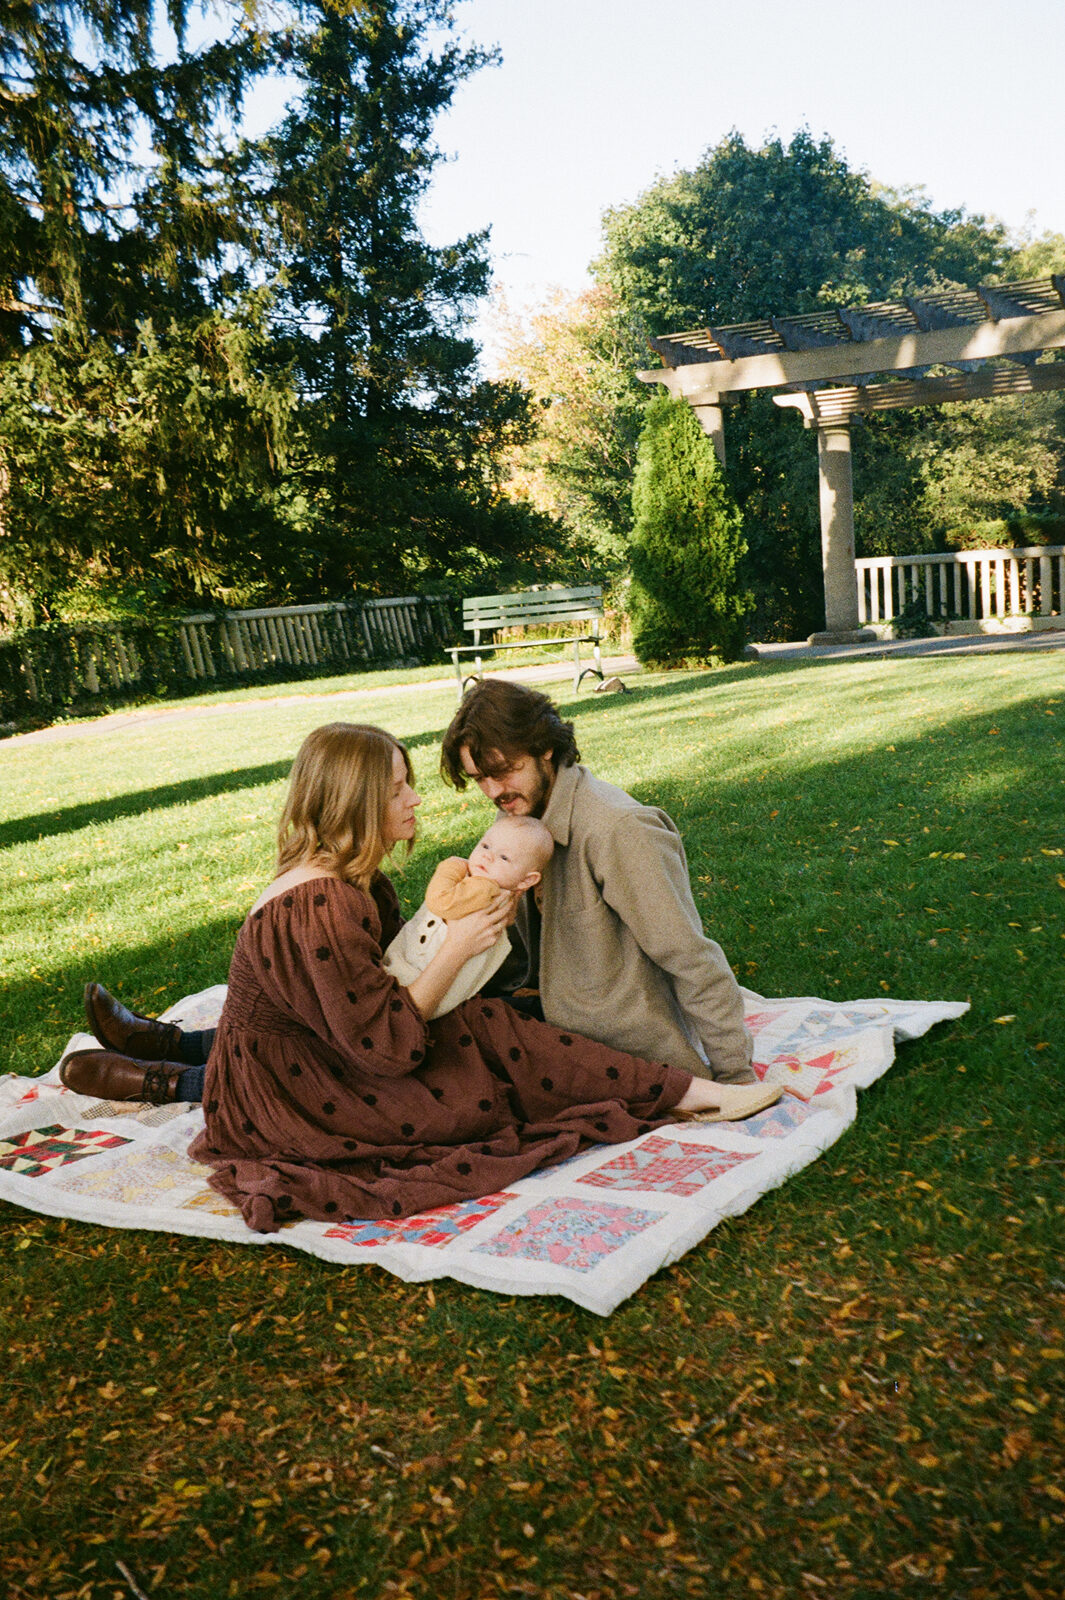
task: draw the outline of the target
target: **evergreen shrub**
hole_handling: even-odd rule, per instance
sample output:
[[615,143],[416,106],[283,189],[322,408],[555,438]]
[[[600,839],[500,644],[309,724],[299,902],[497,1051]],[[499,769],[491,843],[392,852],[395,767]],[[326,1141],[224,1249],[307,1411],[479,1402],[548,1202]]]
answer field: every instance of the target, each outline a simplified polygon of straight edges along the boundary
[[738,568],[747,548],[742,531],[742,518],[711,445],[687,404],[661,390],[649,404],[639,445],[633,491],[634,526],[630,604],[635,654],[645,665],[664,666],[739,658],[745,641],[745,618],[753,607],[753,598],[739,587]]

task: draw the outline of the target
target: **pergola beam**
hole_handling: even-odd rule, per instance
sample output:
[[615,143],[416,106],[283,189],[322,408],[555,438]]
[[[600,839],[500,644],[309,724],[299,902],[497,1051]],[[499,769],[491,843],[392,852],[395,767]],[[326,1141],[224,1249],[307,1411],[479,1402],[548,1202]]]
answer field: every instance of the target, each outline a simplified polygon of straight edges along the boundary
[[[747,390],[790,390],[773,396],[778,406],[796,408],[818,435],[823,568],[825,584],[826,632],[811,636],[811,642],[843,642],[867,636],[859,629],[854,544],[850,422],[854,415],[897,408],[1065,389],[1065,361],[1035,365],[1041,352],[1065,348],[1065,275],[974,288],[961,286],[871,303],[680,332],[649,341],[666,366],[637,373],[642,382],[661,384],[691,406],[724,466],[723,396]],[[957,369],[946,377],[928,379],[925,373],[937,366]],[[870,381],[890,374],[893,381]]]
[[777,394],[772,397],[776,405],[799,410],[808,428],[824,421],[844,421],[856,414],[867,414],[891,409],[1014,396],[1065,388],[1065,361],[1019,369],[985,368],[974,374],[962,374],[917,382],[900,381],[857,387],[826,388],[810,392]]
[[785,351],[755,355],[737,355],[736,359],[698,362],[675,367],[640,371],[638,376],[642,382],[664,384],[674,396],[695,405],[713,405],[723,393],[820,381],[967,361],[982,361],[1025,352],[1065,347],[1065,310],[906,334],[900,336],[854,341],[802,351]]

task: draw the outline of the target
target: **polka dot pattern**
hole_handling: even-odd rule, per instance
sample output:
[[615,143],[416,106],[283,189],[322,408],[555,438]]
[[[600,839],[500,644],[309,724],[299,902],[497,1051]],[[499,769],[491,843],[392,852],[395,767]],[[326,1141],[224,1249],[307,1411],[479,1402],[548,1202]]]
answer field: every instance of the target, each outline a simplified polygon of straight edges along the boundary
[[[502,1191],[548,1151],[558,1160],[600,1141],[629,1139],[655,1125],[649,1115],[678,1075],[665,1066],[648,1067],[511,1009],[499,999],[478,997],[428,1025],[379,965],[380,953],[401,923],[391,886],[381,879],[371,898],[341,882],[294,887],[266,916],[246,922],[233,961],[225,1022],[213,1062],[204,1158],[213,1161],[216,1187],[242,1207],[252,1226],[276,1227],[303,1216],[322,1221],[344,1217],[400,1218],[457,1199]],[[247,1153],[268,1143],[285,1152],[276,1159]],[[308,1031],[307,1018],[325,1018],[321,1035]],[[639,1106],[641,1121],[626,1113],[625,1102]]]

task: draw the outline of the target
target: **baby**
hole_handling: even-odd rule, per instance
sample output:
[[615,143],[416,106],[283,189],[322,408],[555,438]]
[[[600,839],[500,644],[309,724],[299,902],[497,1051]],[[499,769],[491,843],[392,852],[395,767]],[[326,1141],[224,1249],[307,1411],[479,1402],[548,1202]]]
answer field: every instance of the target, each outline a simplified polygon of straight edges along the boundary
[[[466,860],[451,856],[439,864],[428,886],[423,904],[383,953],[382,966],[403,985],[409,984],[423,971],[444,940],[448,923],[492,905],[500,895],[517,896],[538,884],[553,850],[553,836],[542,822],[529,816],[498,816]],[[502,964],[511,949],[505,930],[491,948],[466,962],[432,1016],[442,1016],[479,991]]]

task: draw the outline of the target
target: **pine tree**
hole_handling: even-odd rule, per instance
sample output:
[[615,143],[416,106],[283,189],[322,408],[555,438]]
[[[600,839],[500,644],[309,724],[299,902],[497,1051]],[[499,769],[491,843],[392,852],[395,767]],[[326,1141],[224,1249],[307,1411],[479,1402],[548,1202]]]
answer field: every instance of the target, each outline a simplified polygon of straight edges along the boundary
[[234,210],[224,171],[214,170],[210,145],[218,112],[235,113],[248,77],[262,64],[261,46],[249,28],[238,26],[231,38],[191,52],[184,47],[188,0],[168,0],[167,13],[178,42],[174,60],[159,59],[154,0],[1,0],[0,13],[0,358],[38,342],[84,341],[98,335],[128,345],[142,316],[201,314],[215,302],[211,274],[224,276],[227,248],[235,242]]
[[630,601],[636,655],[648,665],[676,665],[688,660],[736,659],[742,651],[745,633],[744,618],[751,607],[750,597],[737,589],[737,569],[746,550],[741,518],[711,446],[687,404],[659,391],[648,405],[639,445],[633,491],[635,525],[631,557],[633,577]]
[[282,41],[287,69],[302,86],[285,119],[256,152],[264,201],[274,228],[280,275],[279,321],[301,386],[306,453],[301,469],[311,511],[308,572],[323,592],[385,590],[465,571],[517,547],[524,519],[501,501],[495,464],[501,443],[525,427],[526,404],[517,389],[478,381],[475,344],[465,335],[469,312],[487,287],[486,235],[474,234],[444,248],[432,248],[420,234],[417,211],[439,156],[432,143],[432,127],[462,82],[488,59],[482,51],[464,49],[452,37],[452,0],[300,0],[300,24]]
[[285,567],[275,548],[255,557],[279,530],[278,470],[289,426],[289,383],[264,339],[262,291],[248,291],[251,239],[233,200],[232,159],[216,148],[219,114],[235,114],[250,74],[264,63],[259,39],[239,20],[230,37],[190,51],[184,42],[188,0],[170,0],[166,8],[177,48],[161,60],[158,5],[148,0],[0,0],[0,417],[0,615],[9,621],[48,617],[68,604],[72,590],[91,609],[122,588],[178,604],[227,590],[246,593]]

